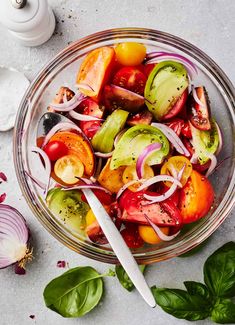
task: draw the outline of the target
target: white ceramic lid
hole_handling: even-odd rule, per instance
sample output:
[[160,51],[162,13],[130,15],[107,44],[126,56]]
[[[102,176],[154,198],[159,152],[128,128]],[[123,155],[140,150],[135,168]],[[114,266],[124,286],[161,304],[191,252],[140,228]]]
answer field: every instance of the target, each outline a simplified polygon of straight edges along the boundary
[[48,12],[48,7],[47,0],[28,0],[24,7],[20,9],[16,9],[12,4],[12,0],[1,0],[0,7],[0,22],[8,28],[9,30],[20,33],[27,32],[36,27],[40,24],[44,17]]

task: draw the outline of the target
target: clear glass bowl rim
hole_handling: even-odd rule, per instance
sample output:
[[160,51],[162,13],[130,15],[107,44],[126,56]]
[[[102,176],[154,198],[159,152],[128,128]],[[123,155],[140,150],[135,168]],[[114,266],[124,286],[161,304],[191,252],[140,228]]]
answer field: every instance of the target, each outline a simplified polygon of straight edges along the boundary
[[[25,94],[19,108],[16,120],[13,138],[13,152],[15,168],[18,181],[22,192],[28,205],[41,223],[55,238],[71,249],[85,256],[99,261],[113,264],[117,264],[118,260],[113,252],[108,252],[99,247],[97,247],[77,241],[72,238],[71,234],[63,230],[54,222],[50,221],[50,216],[42,211],[39,205],[35,205],[32,193],[27,185],[27,181],[24,172],[21,148],[21,143],[18,134],[23,132],[23,126],[24,122],[22,116],[26,115],[28,97],[29,98],[34,95],[38,89],[37,85],[43,82],[45,78],[49,77],[50,72],[64,60],[80,49],[90,45],[95,44],[100,41],[109,40],[120,38],[132,38],[147,39],[164,43],[183,51],[201,63],[213,76],[217,80],[224,91],[232,107],[233,121],[235,114],[235,90],[230,80],[217,64],[207,55],[195,46],[188,42],[180,38],[168,33],[156,30],[143,28],[116,28],[95,33],[81,39],[71,44],[64,49],[45,65],[32,82]],[[217,208],[215,212],[216,216],[210,219],[210,222],[197,230],[190,238],[186,238],[175,244],[171,244],[167,247],[161,248],[143,253],[135,253],[133,254],[139,264],[148,264],[167,259],[180,255],[190,250],[198,245],[212,234],[226,218],[233,207],[235,203],[235,183],[234,181],[235,175],[233,162],[233,174],[231,179],[230,186],[226,193],[227,197]],[[235,133],[233,123],[233,134]]]

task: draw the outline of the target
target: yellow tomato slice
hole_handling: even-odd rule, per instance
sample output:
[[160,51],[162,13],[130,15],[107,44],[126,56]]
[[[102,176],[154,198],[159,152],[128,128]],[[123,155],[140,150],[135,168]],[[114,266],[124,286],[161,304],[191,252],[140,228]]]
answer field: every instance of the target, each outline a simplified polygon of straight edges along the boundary
[[[138,181],[139,179],[136,172],[136,166],[135,164],[133,165],[127,166],[124,171],[122,177],[123,183],[125,184],[133,180],[134,180]],[[153,169],[150,166],[146,165],[145,164],[144,169],[143,178],[146,179],[152,178],[154,175]],[[128,187],[131,191],[135,192],[138,188],[140,185],[140,183],[136,183]]]
[[115,49],[117,61],[121,64],[125,66],[136,66],[142,63],[146,55],[146,47],[142,44],[134,42],[124,42],[126,43],[121,43],[117,45]]
[[[176,178],[181,169],[184,167],[184,171],[181,178],[180,182],[181,182],[183,186],[185,185],[192,172],[192,165],[191,163],[186,157],[182,156],[171,156],[164,164],[161,169],[161,174],[168,175],[170,175]],[[169,187],[173,184],[170,182],[165,182],[165,185]]]
[[78,177],[82,177],[84,172],[84,166],[83,164],[76,155],[66,155],[57,160],[54,166],[54,171],[55,175],[65,183],[68,184],[74,184],[78,182]]
[[[138,228],[140,237],[144,240],[144,242],[148,243],[149,244],[157,244],[157,243],[161,242],[161,240],[157,234],[155,232],[151,226],[141,225]],[[169,233],[169,227],[161,227],[160,230],[166,235],[170,234]]]

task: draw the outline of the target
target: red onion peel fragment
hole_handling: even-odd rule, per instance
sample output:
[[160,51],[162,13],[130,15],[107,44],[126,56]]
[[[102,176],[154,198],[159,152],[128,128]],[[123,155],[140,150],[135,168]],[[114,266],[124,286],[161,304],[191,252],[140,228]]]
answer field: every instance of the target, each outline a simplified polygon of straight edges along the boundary
[[7,176],[4,174],[6,173],[0,172],[0,181],[3,180],[1,181],[7,182]]

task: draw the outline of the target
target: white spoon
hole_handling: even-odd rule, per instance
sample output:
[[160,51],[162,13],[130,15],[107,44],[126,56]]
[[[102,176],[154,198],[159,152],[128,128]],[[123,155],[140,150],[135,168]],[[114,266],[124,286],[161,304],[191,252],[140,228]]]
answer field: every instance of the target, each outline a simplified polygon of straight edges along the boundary
[[95,195],[90,189],[82,189],[83,192],[92,210],[95,215],[97,220],[117,257],[123,267],[137,289],[145,301],[152,307],[156,306],[155,300],[151,291],[131,252],[127,246],[123,238],[110,217],[106,211],[103,207],[101,203]]

